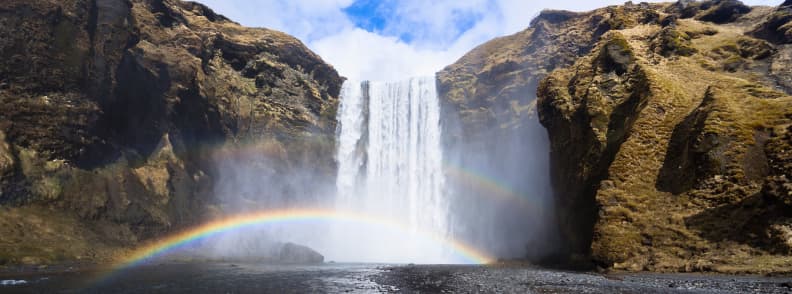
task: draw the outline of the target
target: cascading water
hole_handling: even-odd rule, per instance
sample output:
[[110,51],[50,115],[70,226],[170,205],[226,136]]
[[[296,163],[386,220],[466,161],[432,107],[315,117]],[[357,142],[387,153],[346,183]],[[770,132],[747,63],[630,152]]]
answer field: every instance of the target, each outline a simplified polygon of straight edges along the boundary
[[444,250],[425,238],[426,234],[446,236],[450,233],[447,195],[444,191],[443,157],[441,143],[440,112],[434,77],[425,77],[396,82],[346,82],[341,93],[341,105],[339,110],[337,195],[336,208],[342,211],[352,211],[389,219],[404,225],[408,232],[389,232],[373,228],[352,227],[348,224],[334,230],[339,242],[364,242],[353,252],[332,252],[328,254],[341,260],[358,261],[424,262],[458,262]]

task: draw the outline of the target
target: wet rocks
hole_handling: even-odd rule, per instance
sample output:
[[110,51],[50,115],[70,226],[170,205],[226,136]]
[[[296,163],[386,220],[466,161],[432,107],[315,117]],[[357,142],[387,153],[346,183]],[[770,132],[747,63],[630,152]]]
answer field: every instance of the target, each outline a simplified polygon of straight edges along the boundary
[[312,249],[308,247],[289,242],[281,245],[278,251],[277,260],[279,263],[296,264],[316,264],[324,262],[324,256]]
[[698,275],[672,274],[630,273],[599,274],[580,272],[563,272],[527,267],[505,266],[484,267],[468,266],[443,266],[422,265],[410,267],[390,267],[380,274],[374,276],[374,280],[380,284],[393,286],[404,292],[456,293],[461,292],[527,293],[631,293],[635,292],[648,293],[667,293],[671,291],[714,292],[741,292],[786,293],[790,287],[788,279],[781,278],[746,276]]

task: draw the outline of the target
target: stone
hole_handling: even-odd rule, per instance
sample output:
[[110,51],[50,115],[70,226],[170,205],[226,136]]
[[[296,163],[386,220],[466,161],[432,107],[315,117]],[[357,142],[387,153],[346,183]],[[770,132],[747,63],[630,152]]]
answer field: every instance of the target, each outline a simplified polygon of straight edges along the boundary
[[[212,207],[221,206],[213,192],[213,185],[222,175],[214,163],[225,160],[250,160],[231,157],[249,145],[263,144],[282,147],[283,152],[268,157],[267,167],[279,169],[270,182],[284,185],[263,193],[279,193],[295,189],[288,172],[311,164],[314,179],[333,178],[335,117],[342,79],[335,70],[296,38],[274,30],[243,27],[199,3],[169,0],[36,0],[32,1],[10,0],[0,2],[0,105],[0,205],[42,216],[44,224],[67,223],[78,227],[73,239],[48,235],[45,228],[26,224],[23,242],[37,245],[33,258],[46,262],[66,256],[97,256],[93,253],[124,249],[151,238],[159,237],[216,216]],[[0,243],[0,252],[10,253],[2,258],[19,262],[25,254]],[[0,227],[0,235],[10,234]],[[90,250],[82,245],[95,244]]]
[[[551,173],[560,245],[554,259],[593,263],[597,266],[610,269],[668,271],[783,272],[792,259],[784,250],[789,198],[788,193],[792,144],[788,129],[792,119],[792,88],[787,77],[789,49],[769,43],[784,44],[786,3],[777,9],[750,8],[737,1],[680,1],[671,4],[623,5],[576,13],[542,12],[526,30],[483,44],[437,74],[444,107],[461,128],[444,130],[456,142],[508,140],[509,136],[530,137],[528,131],[506,132],[485,127],[492,124],[526,126],[537,116],[550,138]],[[511,103],[537,106],[521,114],[506,106]],[[485,143],[474,150],[482,154],[503,154]],[[646,15],[663,15],[657,22],[646,22]],[[717,39],[722,45],[713,49],[705,39]],[[750,33],[732,32],[732,26]],[[696,260],[700,266],[689,266],[689,260]],[[498,156],[489,155],[495,163]]]
[[319,264],[324,262],[324,256],[312,249],[305,246],[288,242],[280,245],[277,261],[281,263],[294,264]]

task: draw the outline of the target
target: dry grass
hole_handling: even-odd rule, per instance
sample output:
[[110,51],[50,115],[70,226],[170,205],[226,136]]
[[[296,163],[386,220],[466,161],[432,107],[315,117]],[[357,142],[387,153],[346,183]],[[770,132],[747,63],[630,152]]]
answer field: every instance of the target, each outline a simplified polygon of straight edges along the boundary
[[[649,25],[638,26],[622,31],[638,56],[637,61],[647,72],[651,85],[651,93],[648,103],[635,122],[630,136],[622,145],[608,171],[612,186],[607,189],[600,189],[596,197],[601,207],[593,248],[595,256],[615,262],[613,268],[631,270],[682,271],[702,270],[735,273],[752,272],[756,273],[788,272],[792,263],[792,257],[771,255],[761,250],[746,250],[749,246],[734,242],[720,242],[703,238],[700,231],[687,225],[685,220],[712,207],[710,202],[695,201],[696,191],[676,196],[656,189],[656,180],[667,152],[679,152],[667,150],[674,128],[700,105],[708,88],[712,89],[712,100],[703,133],[719,134],[728,138],[724,159],[728,161],[726,172],[738,181],[721,193],[712,197],[739,200],[758,191],[759,186],[751,184],[740,184],[744,175],[742,163],[748,148],[756,143],[754,139],[756,131],[782,127],[789,123],[789,111],[792,107],[792,99],[763,84],[757,73],[739,70],[735,72],[724,70],[722,64],[737,57],[740,63],[752,62],[740,56],[740,43],[746,40],[739,27],[714,27],[692,20],[682,20],[678,30],[696,32],[692,44],[699,53],[689,57],[657,58],[650,48],[646,36],[657,33],[658,27]],[[741,195],[733,198],[734,193]]]
[[119,244],[134,238],[130,231],[119,226],[106,223],[99,223],[92,225],[96,230],[106,234],[99,234],[87,228],[85,223],[61,210],[47,207],[28,206],[19,208],[0,208],[0,235],[4,236],[0,240],[0,265],[10,264],[11,265],[20,264],[37,265],[71,261],[110,262],[122,248]]

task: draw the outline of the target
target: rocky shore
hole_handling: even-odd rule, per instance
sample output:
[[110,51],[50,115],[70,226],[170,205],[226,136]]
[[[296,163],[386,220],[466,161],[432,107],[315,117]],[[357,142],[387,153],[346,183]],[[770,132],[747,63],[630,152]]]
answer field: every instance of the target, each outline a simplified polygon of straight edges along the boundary
[[495,174],[513,187],[535,182],[534,175],[516,175],[512,164],[537,164],[530,158],[503,156],[502,144],[488,144],[516,139],[524,147],[547,137],[537,137],[537,128],[549,137],[550,175],[553,185],[554,217],[558,227],[549,231],[559,240],[553,250],[527,256],[532,262],[573,263],[618,270],[668,272],[714,271],[726,273],[789,273],[792,269],[792,152],[792,33],[792,0],[775,7],[761,6],[751,7],[734,0],[681,1],[664,3],[624,3],[587,12],[543,11],[526,30],[484,43],[438,74],[438,84],[447,121],[454,121],[460,127],[444,130],[452,144],[467,144],[471,149],[462,154],[476,154],[499,167]]
[[379,284],[396,287],[400,293],[788,293],[792,292],[792,278],[784,277],[749,276],[737,276],[689,274],[619,273],[600,273],[556,271],[527,266],[512,265],[508,266],[468,266],[446,265],[411,265],[384,268],[384,272],[373,278]]

